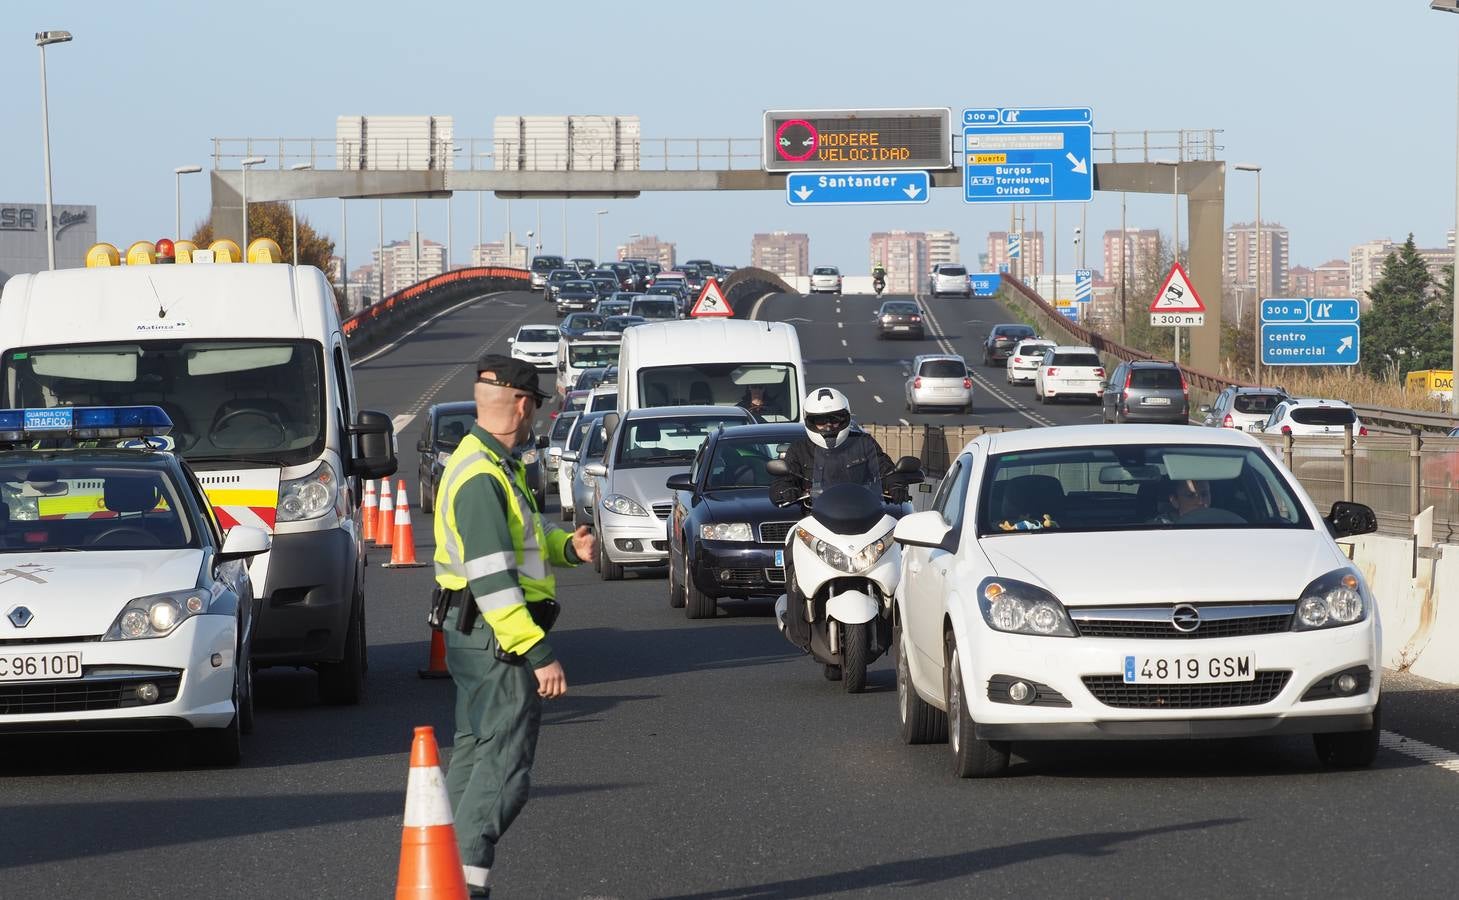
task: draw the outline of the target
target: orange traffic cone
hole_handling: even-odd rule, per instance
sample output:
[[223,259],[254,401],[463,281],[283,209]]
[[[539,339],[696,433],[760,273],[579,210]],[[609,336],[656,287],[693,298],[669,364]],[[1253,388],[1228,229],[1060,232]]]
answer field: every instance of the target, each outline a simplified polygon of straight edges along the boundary
[[402,843],[395,900],[466,900],[468,894],[454,830],[449,799],[439,761],[439,753],[432,726],[419,726],[414,731],[404,817]]
[[362,539],[369,542],[373,542],[376,536],[378,513],[378,499],[373,478],[365,481],[363,502],[361,508],[362,518]]
[[380,547],[390,547],[392,543],[394,508],[390,485],[388,478],[382,478],[379,498],[377,524],[375,534],[376,545]]
[[452,677],[446,665],[446,651],[443,634],[441,630],[432,629],[428,664],[427,668],[418,670],[418,676],[423,679],[440,679]]
[[416,557],[409,502],[407,498],[405,482],[401,478],[395,495],[398,502],[394,510],[394,535],[391,560],[382,566],[389,568],[423,567],[427,564],[416,561]]

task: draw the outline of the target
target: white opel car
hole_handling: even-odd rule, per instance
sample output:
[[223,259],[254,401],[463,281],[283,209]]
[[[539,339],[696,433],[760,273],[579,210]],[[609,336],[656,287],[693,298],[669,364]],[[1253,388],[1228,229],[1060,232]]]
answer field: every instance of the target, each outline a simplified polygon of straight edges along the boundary
[[[179,732],[194,741],[194,751],[213,764],[237,764],[241,750],[239,735],[253,729],[251,650],[256,597],[246,569],[247,560],[270,548],[270,536],[261,529],[236,524],[225,537],[196,477],[168,448],[171,423],[158,407],[61,408],[0,411],[0,441],[29,447],[0,451],[0,645],[0,733],[118,730]],[[76,440],[101,442],[100,448],[74,449]]]
[[1366,436],[1368,432],[1351,405],[1344,401],[1331,399],[1304,398],[1283,400],[1272,411],[1260,429],[1266,433],[1301,435],[1343,435],[1349,426],[1355,436]]
[[[983,435],[968,443],[944,479],[930,510],[902,518],[893,535],[906,549],[897,598],[897,685],[903,739],[912,744],[948,739],[959,777],[997,775],[1006,769],[1012,742],[1049,740],[1207,738],[1311,733],[1322,762],[1335,766],[1368,766],[1376,754],[1380,725],[1380,625],[1373,597],[1360,572],[1333,540],[1377,527],[1371,508],[1339,501],[1326,516],[1255,438],[1233,430],[1100,425],[1057,427]],[[1212,559],[1241,559],[1243,565],[1223,567],[1219,578],[1202,577]]]
[[550,324],[528,324],[520,327],[514,337],[508,339],[512,358],[524,361],[540,369],[554,369],[560,334],[557,326]]
[[1034,387],[1036,397],[1044,404],[1073,397],[1089,400],[1097,403],[1102,401],[1105,371],[1097,352],[1090,346],[1055,346],[1047,349],[1035,372]]

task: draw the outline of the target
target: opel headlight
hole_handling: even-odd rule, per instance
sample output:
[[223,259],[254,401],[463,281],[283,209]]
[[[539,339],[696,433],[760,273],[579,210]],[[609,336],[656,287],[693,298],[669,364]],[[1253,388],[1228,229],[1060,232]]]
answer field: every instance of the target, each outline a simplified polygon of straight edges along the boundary
[[617,514],[627,516],[647,516],[648,512],[638,503],[632,499],[619,494],[611,494],[604,498],[603,503],[604,509]]
[[857,574],[873,566],[893,545],[892,534],[894,529],[890,529],[885,533],[854,552],[847,554],[831,544],[816,537],[804,528],[796,527],[796,537],[815,553],[828,566],[849,574]]
[[175,631],[179,624],[188,618],[203,613],[208,606],[208,592],[199,589],[165,593],[136,598],[128,602],[104,636],[102,640],[127,640],[163,637]]
[[740,542],[750,542],[754,540],[751,527],[748,523],[716,523],[700,525],[700,537],[704,540],[710,540]]
[[320,517],[334,508],[338,499],[338,479],[331,465],[326,461],[321,461],[320,465],[306,476],[281,482],[277,512],[277,521],[298,521]]
[[1356,573],[1350,569],[1342,568],[1313,580],[1301,593],[1292,627],[1298,631],[1335,627],[1357,623],[1365,619],[1367,606],[1364,588]]
[[980,609],[987,625],[996,631],[1043,636],[1078,637],[1061,602],[1046,590],[1020,581],[998,578],[986,578],[979,586],[977,596]]

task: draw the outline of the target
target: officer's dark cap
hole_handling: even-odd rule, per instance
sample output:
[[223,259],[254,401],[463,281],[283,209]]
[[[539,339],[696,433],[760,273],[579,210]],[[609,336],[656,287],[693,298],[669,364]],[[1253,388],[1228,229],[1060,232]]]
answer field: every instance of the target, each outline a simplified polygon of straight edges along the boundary
[[485,354],[478,359],[476,369],[478,377],[487,372],[493,374],[489,382],[499,386],[528,392],[541,400],[549,399],[550,395],[540,389],[537,369],[529,363],[499,354]]

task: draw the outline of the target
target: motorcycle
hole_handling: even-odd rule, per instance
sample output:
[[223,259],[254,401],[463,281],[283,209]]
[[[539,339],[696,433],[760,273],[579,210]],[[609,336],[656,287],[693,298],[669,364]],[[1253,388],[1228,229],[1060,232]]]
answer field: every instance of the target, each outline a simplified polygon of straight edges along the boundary
[[886,282],[884,276],[874,276],[873,283],[874,291],[877,297],[880,298],[884,292],[886,287]]
[[[810,630],[809,654],[823,665],[827,680],[841,680],[847,694],[864,690],[868,666],[887,651],[891,644],[893,597],[901,572],[901,552],[891,535],[898,519],[912,510],[910,502],[896,503],[878,487],[846,482],[826,488],[813,498],[809,492],[783,505],[801,504],[810,512],[788,533],[786,551],[794,576],[787,579],[787,593],[778,597],[775,608],[778,628],[790,640],[786,625],[789,615],[803,616]],[[923,480],[920,461],[914,457],[903,457],[896,465],[897,480],[916,484]],[[772,460],[766,469],[777,478],[787,472],[784,460]]]

